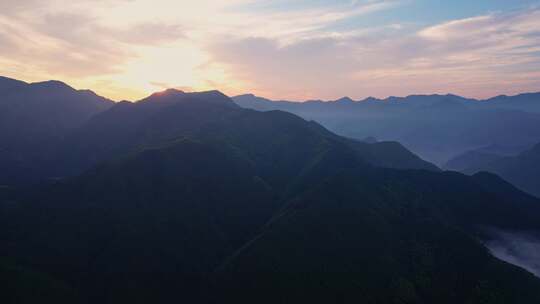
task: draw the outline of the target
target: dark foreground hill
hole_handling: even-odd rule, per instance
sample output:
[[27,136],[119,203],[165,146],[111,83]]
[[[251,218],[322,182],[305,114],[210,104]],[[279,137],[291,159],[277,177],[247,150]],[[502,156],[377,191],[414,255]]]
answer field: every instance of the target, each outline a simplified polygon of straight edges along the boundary
[[493,176],[468,177],[458,174],[376,168],[365,164],[344,147],[319,151],[311,154],[301,177],[288,174],[276,179],[282,169],[262,170],[231,148],[222,149],[210,142],[181,139],[164,147],[147,149],[121,160],[102,165],[81,176],[29,193],[3,204],[2,215],[2,255],[11,258],[20,267],[45,274],[65,287],[67,297],[72,297],[74,289],[81,300],[103,303],[168,303],[171,299],[194,302],[267,302],[283,301],[392,303],[401,301],[433,303],[536,303],[540,298],[538,279],[525,271],[493,258],[477,239],[490,239],[483,233],[482,226],[506,230],[538,230],[539,202],[511,188],[503,196],[490,191],[506,184]]
[[259,112],[240,108],[220,92],[190,93],[168,90],[137,103],[120,103],[96,115],[64,138],[56,151],[58,165],[43,169],[65,177],[53,183],[21,188],[0,187],[0,278],[10,283],[0,295],[11,302],[74,303],[448,303],[538,303],[540,299],[540,280],[528,272],[493,257],[483,243],[494,239],[489,229],[508,231],[540,231],[540,201],[516,189],[495,176],[484,173],[471,176],[440,171],[434,166],[421,160],[396,143],[365,143],[337,136],[315,123],[281,111]]
[[[475,226],[504,226],[508,229],[524,229],[520,224],[536,226],[536,220],[520,212],[538,210],[537,203],[530,201],[531,205],[525,202],[505,203],[496,195],[482,189],[483,178],[493,181],[492,177],[478,176],[468,179],[451,173],[403,172],[384,170],[367,172],[363,170],[346,170],[326,181],[319,187],[290,202],[265,228],[253,241],[240,250],[222,266],[220,276],[233,296],[242,295],[252,300],[264,293],[264,303],[273,303],[281,301],[326,303],[330,302],[359,303],[528,303],[539,297],[531,288],[537,288],[536,279],[496,260],[475,238]],[[514,208],[523,210],[506,218],[500,213]],[[520,218],[529,223],[510,223],[509,218]],[[501,186],[496,181],[488,187]]]

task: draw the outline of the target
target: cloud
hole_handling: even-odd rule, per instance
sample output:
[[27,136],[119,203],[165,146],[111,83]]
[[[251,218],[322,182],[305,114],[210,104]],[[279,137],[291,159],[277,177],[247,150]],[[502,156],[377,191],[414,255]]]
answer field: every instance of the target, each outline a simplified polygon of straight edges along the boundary
[[25,10],[38,8],[42,6],[44,1],[36,0],[20,0],[16,1],[1,1],[0,4],[0,15],[7,15],[16,14],[20,12]]
[[[28,69],[33,71],[33,75],[53,75],[60,78],[79,78],[108,75],[121,72],[124,65],[128,62],[140,56],[135,47],[140,46],[146,47],[159,46],[185,38],[184,32],[179,25],[153,22],[145,22],[116,26],[105,24],[100,20],[100,16],[78,10],[58,11],[53,7],[39,6],[35,10],[26,10],[32,2],[28,1],[16,6],[11,7],[11,16],[0,16],[0,51],[8,64],[25,63]],[[100,1],[112,3],[120,1]]]
[[[255,12],[251,11],[232,14],[234,17],[220,34],[230,35],[235,32],[237,36],[248,37],[250,36],[272,38],[277,40],[281,43],[290,43],[302,39],[315,37],[321,34],[325,34],[331,30],[331,26],[341,21],[353,18],[359,18],[365,15],[393,8],[399,5],[401,1],[377,0],[370,1],[339,3],[339,1],[326,3],[322,5],[317,5],[317,2],[309,2],[296,9],[281,9],[285,5],[279,1],[270,3],[274,4],[278,3],[277,8],[273,9],[260,9]],[[261,1],[268,5],[269,2]],[[287,1],[287,6],[291,3]]]
[[299,39],[283,46],[278,39],[255,37],[228,38],[213,44],[210,49],[215,65],[223,65],[231,72],[232,76],[249,82],[255,92],[269,93],[273,97],[297,98],[308,92],[320,95],[307,97],[335,98],[346,93],[363,97],[371,95],[383,97],[393,94],[431,93],[435,92],[446,93],[451,92],[480,97],[497,94],[495,87],[502,92],[538,89],[539,82],[537,70],[540,65],[540,10],[535,10],[506,14],[492,14],[448,22],[413,31],[407,26],[395,26],[382,29],[364,29],[358,32],[320,33],[317,38]]
[[213,45],[211,51],[214,55],[215,65],[225,64],[225,70],[232,71],[233,76],[244,82],[251,81],[252,86],[266,87],[278,90],[284,95],[304,95],[308,89],[314,92],[325,89],[324,82],[339,86],[344,79],[339,79],[344,75],[354,72],[357,59],[350,57],[352,47],[346,43],[342,44],[333,38],[322,38],[303,40],[293,44],[282,46],[275,40],[264,38],[246,38],[237,40],[229,40]]
[[347,0],[332,1],[202,0],[188,3],[174,0],[118,0],[74,1],[56,0],[44,1],[22,0],[0,2],[0,73],[29,81],[58,78],[79,86],[101,85],[96,91],[114,95],[120,98],[139,98],[145,92],[156,89],[155,83],[198,89],[218,88],[230,94],[252,92],[270,97],[302,99],[315,98],[333,99],[345,95],[359,98],[371,95],[379,97],[417,93],[456,93],[475,97],[534,90],[539,87],[540,53],[540,9],[507,13],[493,13],[421,27],[415,23],[375,22],[372,27],[360,26],[356,22],[407,5],[408,1],[376,0],[351,1]]
[[109,32],[112,38],[124,43],[133,44],[148,45],[166,43],[187,37],[180,25],[174,25],[155,23],[142,23],[123,29],[100,29],[104,32]]
[[[46,72],[66,77],[83,77],[87,75],[109,73],[114,72],[117,65],[122,63],[128,56],[128,52],[111,44],[99,37],[88,38],[84,21],[72,22],[61,31],[56,26],[48,26],[36,27],[26,24],[13,22],[13,20],[0,18],[0,35],[3,45],[2,56],[14,62],[25,63],[36,73]],[[66,32],[66,28],[73,29]],[[70,20],[64,16],[65,20]]]

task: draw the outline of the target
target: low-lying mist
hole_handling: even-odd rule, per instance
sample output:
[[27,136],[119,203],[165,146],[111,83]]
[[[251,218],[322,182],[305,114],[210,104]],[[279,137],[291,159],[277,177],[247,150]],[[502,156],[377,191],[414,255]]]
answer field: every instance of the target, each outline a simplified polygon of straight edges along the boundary
[[503,231],[490,229],[492,240],[485,243],[487,247],[494,256],[502,260],[525,269],[537,276],[540,277],[540,237],[526,232]]

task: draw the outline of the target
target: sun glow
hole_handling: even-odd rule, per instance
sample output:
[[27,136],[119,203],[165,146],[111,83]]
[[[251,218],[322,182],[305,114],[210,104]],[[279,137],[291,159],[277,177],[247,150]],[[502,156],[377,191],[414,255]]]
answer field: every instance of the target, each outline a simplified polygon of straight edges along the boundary
[[[33,82],[53,79],[62,80],[77,88],[87,88],[115,100],[136,100],[165,88],[176,88],[188,91],[217,89],[231,95],[249,92],[271,98],[296,99],[335,99],[345,95],[358,99],[369,96],[381,97],[419,93],[447,93],[450,87],[453,93],[481,98],[496,95],[538,90],[540,8],[523,9],[511,13],[487,12],[477,15],[419,25],[394,20],[388,24],[378,24],[372,15],[399,10],[404,4],[399,1],[376,0],[356,1],[299,1],[293,5],[284,1],[224,0],[177,1],[169,0],[96,1],[66,0],[37,1],[21,0],[15,5],[0,1],[0,75]],[[362,23],[363,18],[372,21]]]

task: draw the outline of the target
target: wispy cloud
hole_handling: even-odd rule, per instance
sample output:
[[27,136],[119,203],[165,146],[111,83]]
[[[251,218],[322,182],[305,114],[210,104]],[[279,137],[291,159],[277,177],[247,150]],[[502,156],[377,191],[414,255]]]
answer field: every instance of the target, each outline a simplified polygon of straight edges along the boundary
[[323,97],[334,98],[348,91],[359,97],[370,95],[380,96],[438,92],[443,93],[452,92],[473,96],[483,97],[499,93],[518,92],[524,90],[538,90],[540,82],[537,71],[540,66],[540,10],[534,10],[507,14],[493,14],[452,21],[413,31],[405,26],[396,26],[392,28],[364,30],[359,32],[342,32],[335,35],[299,41],[280,47],[278,39],[258,38],[229,39],[214,45],[213,53],[216,64],[228,65],[234,76],[245,80],[252,79],[252,87],[264,94],[276,95],[271,92],[272,88],[279,88],[281,95],[285,94],[292,98],[298,98],[307,92]]
[[336,1],[200,0],[189,4],[173,0],[120,0],[74,1],[56,0],[46,1],[22,0],[15,3],[0,2],[0,74],[31,80],[59,78],[80,87],[89,87],[114,98],[138,98],[165,85],[205,90],[212,86],[231,94],[250,92],[278,98],[335,98],[346,94],[354,97],[398,95],[413,93],[451,92],[479,97],[501,93],[535,90],[540,87],[540,10],[535,8],[513,12],[499,12],[443,22],[427,26],[396,20],[370,26],[354,26],[356,20],[387,12],[394,12],[411,2],[386,0]]

